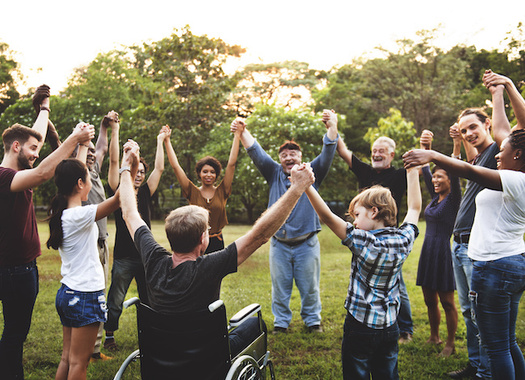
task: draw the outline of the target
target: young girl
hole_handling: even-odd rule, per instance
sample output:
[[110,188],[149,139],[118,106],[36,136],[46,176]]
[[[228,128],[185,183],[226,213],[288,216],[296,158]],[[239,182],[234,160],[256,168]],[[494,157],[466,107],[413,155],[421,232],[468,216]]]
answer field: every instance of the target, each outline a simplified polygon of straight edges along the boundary
[[[50,236],[46,246],[59,250],[62,260],[61,275],[62,273],[61,288],[57,291],[56,306],[63,328],[63,351],[55,379],[85,379],[88,365],[94,347],[99,325],[106,321],[106,308],[104,290],[105,286],[103,269],[99,259],[97,247],[98,231],[95,222],[116,210],[119,206],[119,193],[97,205],[82,206],[82,201],[86,201],[91,187],[91,180],[85,164],[80,159],[66,159],[57,166],[54,179],[57,187],[57,194],[53,199],[48,213],[49,217]],[[79,149],[87,151],[87,146],[81,145]]]
[[[238,130],[234,135],[229,158],[223,179],[216,187],[215,184],[220,175],[222,168],[221,163],[215,158],[211,156],[207,156],[199,160],[196,165],[196,173],[198,178],[201,182],[201,186],[198,187],[190,181],[183,169],[179,163],[177,157],[169,139],[165,140],[167,154],[171,165],[182,189],[183,194],[191,205],[195,205],[200,206],[210,211],[210,242],[205,254],[224,249],[224,243],[222,235],[222,230],[227,223],[226,206],[226,202],[231,194],[234,175],[239,149],[240,135],[244,129],[238,125]],[[232,124],[236,124],[235,120]]]

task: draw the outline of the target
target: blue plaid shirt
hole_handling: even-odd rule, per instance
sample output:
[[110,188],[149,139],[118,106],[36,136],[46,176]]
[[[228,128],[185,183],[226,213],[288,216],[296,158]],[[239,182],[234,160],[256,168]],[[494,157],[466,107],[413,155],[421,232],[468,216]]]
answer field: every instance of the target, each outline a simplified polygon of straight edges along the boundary
[[402,265],[410,253],[415,239],[419,233],[417,226],[405,223],[399,227],[389,227],[382,229],[367,231],[354,228],[353,224],[347,223],[347,237],[341,243],[348,246],[353,254],[349,287],[345,307],[356,320],[371,328],[378,329],[384,329],[394,324],[397,318],[400,306],[399,277]]

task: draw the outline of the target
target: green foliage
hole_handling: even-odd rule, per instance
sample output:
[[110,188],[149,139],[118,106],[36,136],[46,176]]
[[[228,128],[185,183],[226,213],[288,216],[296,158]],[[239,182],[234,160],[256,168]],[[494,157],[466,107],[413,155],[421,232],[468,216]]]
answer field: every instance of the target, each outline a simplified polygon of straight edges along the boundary
[[259,63],[246,65],[242,71],[237,74],[243,79],[241,79],[232,97],[231,103],[238,113],[245,115],[249,114],[255,110],[257,103],[262,103],[268,105],[272,104],[278,107],[290,108],[297,108],[298,103],[301,106],[310,101],[310,91],[317,86],[326,74],[325,71],[310,69],[308,63],[295,61],[285,61],[276,63],[264,64]]
[[402,155],[409,150],[417,146],[419,140],[418,140],[416,132],[414,128],[414,124],[405,120],[402,116],[400,111],[393,108],[389,111],[390,115],[388,117],[379,119],[377,127],[369,128],[364,138],[371,146],[377,138],[384,136],[392,138],[396,143],[395,157],[393,162],[393,166],[398,167],[403,167]]
[[16,89],[15,77],[20,76],[19,69],[19,64],[13,59],[10,56],[9,46],[7,44],[0,41],[0,115],[11,105],[15,103],[19,98],[20,94]]

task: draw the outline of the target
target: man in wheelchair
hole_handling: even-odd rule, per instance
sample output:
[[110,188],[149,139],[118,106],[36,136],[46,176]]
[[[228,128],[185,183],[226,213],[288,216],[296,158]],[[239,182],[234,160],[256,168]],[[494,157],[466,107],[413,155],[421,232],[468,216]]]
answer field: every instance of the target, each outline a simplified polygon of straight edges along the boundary
[[[138,145],[130,140],[124,147],[124,155],[121,169],[120,194],[121,207],[124,220],[142,258],[144,266],[150,307],[157,312],[164,314],[199,313],[206,312],[210,304],[219,299],[220,288],[222,280],[226,275],[236,272],[238,267],[263,244],[269,240],[286,220],[299,199],[307,188],[314,183],[314,174],[307,164],[295,165],[291,173],[293,180],[287,192],[259,218],[249,232],[222,250],[204,256],[209,240],[209,214],[207,210],[198,206],[186,206],[175,209],[166,217],[165,228],[167,237],[171,247],[171,253],[158,244],[138,212],[132,177],[130,169],[138,165]],[[259,329],[258,319],[254,318],[250,321],[243,323],[230,334],[230,348],[232,355],[239,352],[251,342]]]

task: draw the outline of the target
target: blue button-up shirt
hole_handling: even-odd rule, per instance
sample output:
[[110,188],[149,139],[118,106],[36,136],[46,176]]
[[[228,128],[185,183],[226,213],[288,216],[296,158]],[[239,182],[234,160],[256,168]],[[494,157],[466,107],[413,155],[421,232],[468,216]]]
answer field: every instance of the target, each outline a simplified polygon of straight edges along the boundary
[[[281,164],[273,160],[263,149],[256,140],[253,145],[246,149],[247,152],[256,166],[264,177],[270,186],[268,207],[275,203],[287,190],[291,184],[289,177],[284,171]],[[310,203],[306,194],[303,194],[287,220],[274,236],[280,239],[291,239],[314,232],[320,231],[321,228],[319,219],[315,211]],[[334,157],[337,145],[338,135],[335,140],[330,140],[326,134],[323,138],[323,145],[322,152],[310,163],[315,175],[315,182],[313,186],[317,189],[327,174]]]

